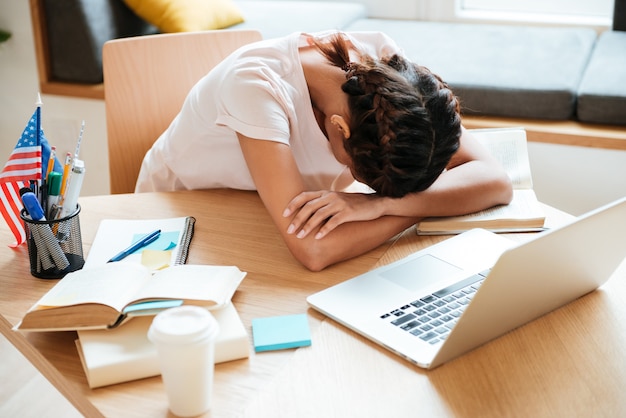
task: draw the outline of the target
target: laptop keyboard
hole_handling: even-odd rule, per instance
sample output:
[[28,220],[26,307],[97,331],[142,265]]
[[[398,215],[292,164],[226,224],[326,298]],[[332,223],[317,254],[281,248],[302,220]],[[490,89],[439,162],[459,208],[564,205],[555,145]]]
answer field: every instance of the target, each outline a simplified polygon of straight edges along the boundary
[[445,340],[463,312],[484,280],[489,271],[487,270],[469,277],[456,283],[413,301],[382,315],[381,319],[388,321],[392,325],[408,332],[426,342],[434,345]]

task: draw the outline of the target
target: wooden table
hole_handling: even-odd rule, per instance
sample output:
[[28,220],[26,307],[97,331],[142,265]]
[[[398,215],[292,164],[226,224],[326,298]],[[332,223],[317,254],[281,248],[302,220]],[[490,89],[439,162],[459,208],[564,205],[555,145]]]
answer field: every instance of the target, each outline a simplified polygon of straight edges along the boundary
[[[558,416],[573,415],[618,416],[626,413],[622,392],[626,379],[626,334],[619,319],[626,318],[626,285],[615,277],[602,289],[431,372],[425,372],[308,308],[305,299],[308,295],[431,244],[445,237],[417,237],[412,229],[367,254],[313,274],[292,258],[255,192],[221,190],[206,191],[117,195],[82,198],[80,218],[84,247],[87,253],[102,218],[159,218],[192,215],[198,218],[188,263],[234,265],[249,273],[232,299],[249,333],[252,318],[307,312],[313,335],[313,345],[307,348],[255,354],[251,348],[250,358],[216,365],[213,407],[207,416],[293,417],[308,416],[391,416],[394,411],[407,415],[474,416]],[[5,249],[1,256],[0,330],[85,416],[168,416],[167,402],[160,377],[150,378],[92,390],[88,386],[74,343],[75,332],[20,334],[10,329],[55,282],[31,277],[25,245],[17,250]],[[13,239],[5,225],[0,230],[0,237],[7,245]],[[569,217],[555,210],[548,219],[560,221]],[[530,236],[522,233],[518,240]]]
[[[248,274],[236,293],[233,301],[248,331],[253,317],[307,312],[306,296],[327,286],[370,269],[376,264],[391,242],[355,260],[326,269],[323,273],[312,273],[300,265],[290,254],[256,193],[220,190],[190,192],[116,195],[81,198],[80,221],[85,253],[89,250],[101,218],[160,218],[193,215],[197,220],[188,260],[189,264],[208,264],[235,265]],[[154,417],[167,415],[167,402],[160,378],[146,379],[93,390],[89,389],[74,343],[77,334],[70,332],[22,334],[9,330],[42,295],[58,281],[41,280],[30,275],[26,245],[16,250],[5,248],[0,257],[0,281],[2,290],[0,294],[0,328],[10,341],[85,415]],[[294,350],[255,355],[252,348],[250,358],[216,366],[215,401],[211,416],[233,416],[241,412],[260,387],[265,386]],[[6,226],[2,225],[0,239],[7,246],[13,239]],[[313,330],[324,317],[311,311],[310,322]]]

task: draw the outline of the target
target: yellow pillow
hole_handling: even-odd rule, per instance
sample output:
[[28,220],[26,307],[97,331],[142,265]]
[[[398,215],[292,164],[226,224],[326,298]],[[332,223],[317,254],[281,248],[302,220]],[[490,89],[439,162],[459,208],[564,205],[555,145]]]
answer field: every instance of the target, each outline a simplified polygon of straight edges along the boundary
[[178,32],[197,31],[219,29],[243,22],[243,18],[239,9],[231,0],[124,0],[126,5],[141,18],[155,26],[162,32]]

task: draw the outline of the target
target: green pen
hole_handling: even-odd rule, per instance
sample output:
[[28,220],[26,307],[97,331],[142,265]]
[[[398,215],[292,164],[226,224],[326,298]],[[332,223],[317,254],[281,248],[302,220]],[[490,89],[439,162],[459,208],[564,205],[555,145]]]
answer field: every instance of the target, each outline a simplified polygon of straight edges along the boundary
[[47,219],[54,219],[54,213],[57,210],[60,193],[62,178],[62,174],[58,172],[52,171],[48,174],[47,181],[47,194],[48,194],[46,211],[47,209]]

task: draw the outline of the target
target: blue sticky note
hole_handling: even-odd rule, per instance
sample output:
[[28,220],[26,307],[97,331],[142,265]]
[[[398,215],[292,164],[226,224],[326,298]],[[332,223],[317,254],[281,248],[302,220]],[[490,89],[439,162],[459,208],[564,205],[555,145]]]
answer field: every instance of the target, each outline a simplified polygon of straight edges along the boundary
[[[178,231],[168,231],[164,232],[161,232],[158,239],[151,243],[146,246],[142,247],[134,252],[134,254],[140,253],[146,249],[161,251],[169,250],[175,247],[178,241],[179,233]],[[136,234],[133,238],[133,243],[137,242],[141,238],[146,234]]]
[[252,329],[255,352],[259,352],[292,348],[311,345],[311,339],[310,330],[306,314],[290,315],[252,319]]
[[154,315],[159,312],[163,310],[175,307],[181,306],[184,302],[181,300],[171,300],[156,300],[137,303],[129,305],[124,308],[122,313],[125,314],[133,313],[138,316],[143,316]]

